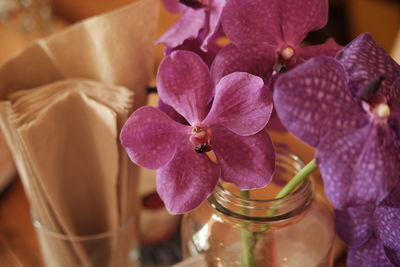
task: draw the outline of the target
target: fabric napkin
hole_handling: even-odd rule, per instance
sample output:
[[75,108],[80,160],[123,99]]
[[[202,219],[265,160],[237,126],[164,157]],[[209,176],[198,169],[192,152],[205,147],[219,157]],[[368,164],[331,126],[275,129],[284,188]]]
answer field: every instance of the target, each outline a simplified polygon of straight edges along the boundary
[[[152,75],[153,61],[153,45],[159,8],[157,0],[140,0],[122,9],[86,20],[44,40],[37,41],[0,67],[0,124],[12,154],[29,200],[34,218],[41,228],[66,235],[73,239],[79,236],[89,236],[115,230],[135,219],[132,215],[138,213],[138,167],[131,164],[125,152],[119,143],[119,132],[132,110],[144,105],[146,101],[146,89]],[[55,266],[100,266],[93,263],[94,248],[81,242],[64,243],[39,235],[42,246],[45,250],[45,259]],[[102,266],[129,266],[122,255],[128,255],[132,243],[121,233],[100,244]],[[129,236],[138,235],[131,230]]]

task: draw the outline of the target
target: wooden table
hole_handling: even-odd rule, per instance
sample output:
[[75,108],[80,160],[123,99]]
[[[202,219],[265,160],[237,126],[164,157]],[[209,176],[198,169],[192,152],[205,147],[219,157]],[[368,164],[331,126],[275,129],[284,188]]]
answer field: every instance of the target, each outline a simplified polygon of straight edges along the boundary
[[[0,197],[0,267],[43,267],[44,265],[41,256],[39,246],[29,212],[29,206],[19,178],[16,178],[13,182],[4,192]],[[334,267],[345,267],[345,257],[343,256],[336,259]]]

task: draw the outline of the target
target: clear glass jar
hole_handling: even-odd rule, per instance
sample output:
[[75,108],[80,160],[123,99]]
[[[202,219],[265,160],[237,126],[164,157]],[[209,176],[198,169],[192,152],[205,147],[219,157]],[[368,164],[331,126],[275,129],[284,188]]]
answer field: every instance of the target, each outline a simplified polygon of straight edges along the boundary
[[239,192],[232,184],[225,183],[218,185],[213,195],[196,210],[185,215],[182,224],[182,241],[183,257],[187,258],[197,254],[204,253],[207,260],[208,266],[260,266],[264,267],[293,266],[297,267],[332,266],[332,254],[335,235],[332,214],[330,210],[319,200],[315,197],[312,179],[305,180],[294,192],[287,196],[279,199],[273,199],[282,186],[300,170],[304,165],[298,157],[284,150],[280,149],[277,154],[276,171],[273,182],[265,188],[251,191],[249,199],[241,198]]

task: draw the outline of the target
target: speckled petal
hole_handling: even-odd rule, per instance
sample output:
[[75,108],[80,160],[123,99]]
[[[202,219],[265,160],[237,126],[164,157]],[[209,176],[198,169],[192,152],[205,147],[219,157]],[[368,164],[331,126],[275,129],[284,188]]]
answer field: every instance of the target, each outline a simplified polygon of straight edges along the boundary
[[190,39],[196,39],[198,36],[200,31],[204,26],[206,18],[206,13],[205,9],[201,8],[202,9],[197,9],[187,8],[182,16],[168,31],[163,34],[157,42],[159,44],[163,44],[170,48],[174,48],[182,44],[185,40]]
[[376,237],[372,237],[364,246],[356,248],[349,249],[348,253],[347,262],[347,267],[394,267],[387,258],[382,245]]
[[[400,250],[398,249],[392,249],[384,246],[384,250],[386,254],[387,257],[391,263],[395,266],[400,266]],[[398,225],[397,226],[398,228]]]
[[361,246],[367,242],[371,237],[374,233],[373,216],[373,212],[375,207],[374,203],[369,205],[365,205],[350,207],[342,211],[340,210],[335,210],[335,225],[336,231],[340,238],[351,248],[356,248]]
[[326,56],[335,57],[336,55],[343,47],[336,43],[334,39],[330,38],[323,44],[319,45],[312,45],[301,47],[297,49],[297,57],[298,61],[297,62],[298,64],[310,59],[311,58],[321,56]]
[[213,39],[213,37],[217,35],[221,25],[221,17],[223,9],[225,5],[225,0],[212,0],[214,1],[210,1],[210,6],[208,7],[209,13],[208,32],[203,41],[201,48],[204,51],[208,51],[208,46],[209,42]]
[[279,16],[278,0],[228,0],[225,6],[222,16],[222,22],[223,28],[226,34],[233,43],[237,45],[247,45],[268,43],[275,45],[282,43],[283,39]]
[[400,110],[398,111],[396,111],[392,110],[389,118],[388,119],[388,124],[390,128],[391,126],[392,132],[393,130],[394,137],[397,141],[399,148],[400,146]]
[[220,167],[216,164],[210,161],[205,154],[199,154],[195,152],[192,145],[188,142],[182,142],[173,159],[164,167],[157,171],[157,191],[164,202],[168,211],[172,214],[180,214],[188,212],[196,208],[206,199],[211,195],[220,177]]
[[[376,229],[377,234],[385,246],[400,252],[400,187],[390,193],[389,195],[383,202],[379,204],[375,211],[374,217],[375,221]],[[396,180],[400,183],[400,174],[398,174],[397,177],[391,177]]]
[[164,6],[167,10],[168,12],[173,13],[180,13],[184,11],[184,10],[188,8],[177,0],[162,0]]
[[221,176],[222,180],[233,183],[243,190],[264,187],[271,181],[275,166],[275,152],[271,141],[267,133],[263,131],[251,136],[242,137],[233,133],[227,129],[222,127],[214,127],[212,130],[213,136],[211,142],[218,160],[222,167],[222,172]]
[[157,169],[167,164],[172,158],[175,153],[177,147],[184,137],[188,139],[192,128],[179,124],[173,120],[164,113],[158,109],[153,107],[142,107],[135,111],[127,121],[121,131],[120,135],[121,143],[125,148],[131,160],[135,163],[150,169]]
[[186,51],[175,51],[165,58],[161,63],[158,71],[157,80],[158,92],[161,99],[167,104],[171,106],[190,123],[194,124],[202,121],[207,113],[207,105],[211,100],[213,96],[213,86],[207,65],[202,60],[199,56],[192,52]]
[[362,87],[376,77],[381,74],[385,75],[385,79],[382,83],[380,90],[384,95],[390,95],[391,86],[395,79],[400,76],[400,67],[375,41],[370,34],[366,33],[361,35],[349,44],[340,52],[338,54],[336,58],[341,62],[348,73],[353,90],[355,90]]
[[215,39],[209,40],[207,48],[207,52],[205,52],[200,48],[202,41],[198,39],[188,39],[190,40],[185,40],[182,45],[180,45],[174,48],[167,48],[163,51],[165,51],[165,55],[168,55],[177,50],[184,50],[193,52],[200,56],[207,65],[210,66],[221,47],[219,46],[215,43]]
[[183,116],[182,116],[177,112],[171,106],[166,104],[160,99],[159,98],[158,105],[158,109],[159,109],[165,113],[171,118],[177,122],[181,123],[179,124],[189,125],[188,123]]
[[264,86],[263,80],[256,76],[242,72],[236,72],[223,77],[216,86],[214,100],[211,109],[203,123],[208,126],[217,125],[221,125],[242,136],[252,135],[260,131],[266,126],[273,109],[271,96],[268,88]]
[[215,59],[211,67],[211,74],[215,84],[225,75],[235,72],[246,72],[263,78],[266,83],[272,75],[274,65],[276,61],[276,53],[275,48],[269,45],[262,45],[242,46],[239,48],[232,44],[229,44],[220,50]]
[[301,1],[297,0],[278,0],[280,7],[281,23],[285,41],[295,46],[299,45],[309,32],[320,29],[326,25],[328,18],[328,0],[305,0]]
[[400,113],[400,73],[399,71],[399,76],[393,83],[391,87],[391,89],[388,96],[388,103],[391,109],[396,111]]
[[349,130],[356,129],[367,122],[367,116],[359,104],[346,89],[346,75],[340,64],[332,58],[326,57],[314,58],[286,73],[280,76],[275,84],[273,97],[275,106],[279,117],[286,128],[298,137],[307,143],[313,146],[317,146],[321,138],[328,132],[334,132],[342,130]]
[[355,131],[342,134],[330,134],[326,135],[321,143],[317,148],[317,160],[324,182],[325,192],[331,202],[336,208],[341,209],[350,205],[358,205],[366,203],[373,203],[382,201],[396,185],[400,171],[400,150],[395,143],[393,136],[389,128],[384,125],[379,125],[371,123],[364,127]]

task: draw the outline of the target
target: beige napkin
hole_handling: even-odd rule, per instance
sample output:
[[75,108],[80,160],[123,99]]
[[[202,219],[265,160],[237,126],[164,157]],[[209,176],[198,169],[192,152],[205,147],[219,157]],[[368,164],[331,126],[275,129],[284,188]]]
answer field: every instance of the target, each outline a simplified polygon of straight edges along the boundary
[[[153,45],[159,7],[156,0],[141,0],[119,10],[83,21],[61,33],[35,43],[0,67],[0,124],[11,150],[30,202],[32,211],[37,222],[47,229],[73,237],[79,235],[92,235],[114,230],[132,220],[132,214],[137,213],[138,203],[137,189],[138,185],[137,167],[130,163],[126,153],[119,143],[119,132],[132,110],[145,104],[147,86],[151,77],[153,64]],[[48,248],[45,258],[55,266],[93,266],[91,255],[93,248],[78,242],[68,245],[39,236],[42,246]],[[102,250],[102,266],[128,266],[122,255],[128,253],[131,241],[121,234],[101,244]]]
[[107,84],[115,84],[127,87],[135,92],[135,108],[145,104],[146,95],[144,89],[151,77],[153,68],[153,46],[158,19],[159,1],[155,0],[141,0],[121,9],[102,15],[88,19],[46,39],[36,42],[6,63],[0,68],[0,99],[5,100],[9,94],[15,91],[44,85],[59,80],[67,78],[83,78],[100,81]]

